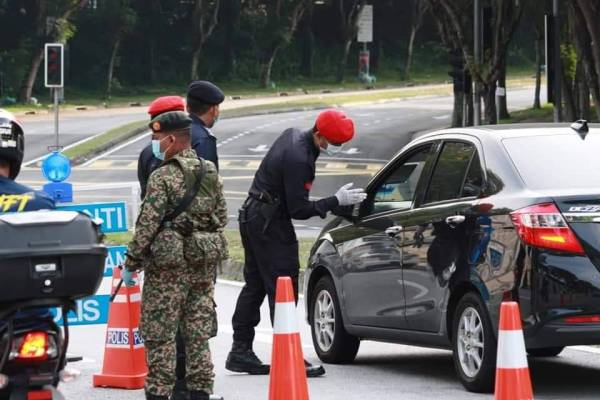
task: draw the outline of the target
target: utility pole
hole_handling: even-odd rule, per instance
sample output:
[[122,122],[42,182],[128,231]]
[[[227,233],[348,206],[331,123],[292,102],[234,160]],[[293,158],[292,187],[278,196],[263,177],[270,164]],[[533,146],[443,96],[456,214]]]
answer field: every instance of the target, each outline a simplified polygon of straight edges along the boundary
[[559,4],[559,0],[553,0],[553,4],[554,44],[553,54],[554,58],[554,122],[562,122],[562,92],[561,88],[562,80],[562,70],[560,48],[560,23]]
[[[477,68],[481,65],[482,59],[482,53],[481,49],[482,45],[482,13],[481,0],[474,0],[474,61]],[[481,125],[481,93],[480,86],[477,80],[475,80],[473,96],[473,102],[474,126]]]

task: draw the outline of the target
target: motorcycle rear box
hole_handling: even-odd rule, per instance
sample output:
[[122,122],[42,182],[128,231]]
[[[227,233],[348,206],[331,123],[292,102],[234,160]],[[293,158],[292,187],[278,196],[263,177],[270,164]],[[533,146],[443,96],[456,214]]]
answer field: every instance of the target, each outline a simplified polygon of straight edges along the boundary
[[101,235],[98,224],[87,215],[71,211],[34,211],[28,212],[0,215],[0,302],[11,302],[21,300],[44,298],[61,298],[76,299],[95,294],[102,280],[107,250],[101,243]]

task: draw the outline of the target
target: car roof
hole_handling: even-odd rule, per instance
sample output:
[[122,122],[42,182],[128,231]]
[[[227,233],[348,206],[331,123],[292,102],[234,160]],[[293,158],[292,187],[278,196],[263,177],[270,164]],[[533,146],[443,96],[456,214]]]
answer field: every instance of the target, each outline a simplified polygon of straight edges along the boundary
[[[441,136],[449,134],[466,134],[480,137],[486,136],[491,139],[502,140],[506,138],[518,137],[560,135],[570,134],[577,135],[577,132],[571,128],[571,123],[523,123],[521,124],[512,124],[486,125],[475,127],[454,128],[431,132],[418,137],[419,140],[435,138],[437,136]],[[596,135],[600,135],[600,124],[588,124],[589,130],[589,134]]]

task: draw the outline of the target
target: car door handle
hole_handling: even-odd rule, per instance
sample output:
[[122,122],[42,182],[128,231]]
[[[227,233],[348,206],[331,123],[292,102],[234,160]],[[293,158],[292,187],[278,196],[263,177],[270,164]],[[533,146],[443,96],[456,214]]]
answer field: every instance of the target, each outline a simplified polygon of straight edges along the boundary
[[464,223],[465,219],[465,216],[461,215],[454,215],[452,216],[448,216],[445,220],[446,224],[453,228],[460,224]]
[[389,237],[393,238],[402,233],[404,229],[402,226],[396,225],[397,226],[393,226],[386,229],[385,232]]

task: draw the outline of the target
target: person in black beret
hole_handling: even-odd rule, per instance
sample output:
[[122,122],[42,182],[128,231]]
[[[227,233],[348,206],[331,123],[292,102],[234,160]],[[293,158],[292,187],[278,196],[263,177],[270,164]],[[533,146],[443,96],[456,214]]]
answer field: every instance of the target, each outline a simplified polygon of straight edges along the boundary
[[199,157],[214,163],[218,170],[219,167],[216,143],[216,139],[210,130],[219,119],[219,106],[224,100],[224,94],[217,86],[210,82],[197,80],[190,83],[188,88],[187,97],[187,109],[192,119],[192,147],[196,150]]

